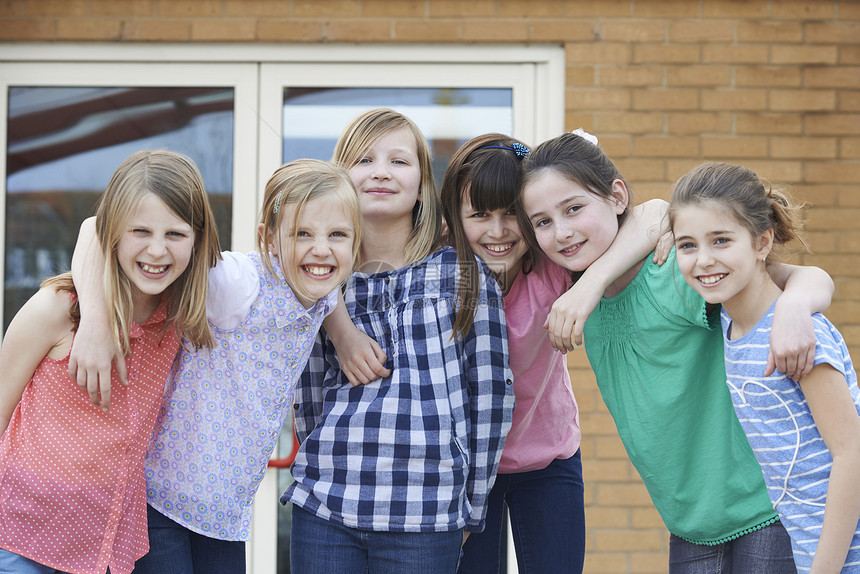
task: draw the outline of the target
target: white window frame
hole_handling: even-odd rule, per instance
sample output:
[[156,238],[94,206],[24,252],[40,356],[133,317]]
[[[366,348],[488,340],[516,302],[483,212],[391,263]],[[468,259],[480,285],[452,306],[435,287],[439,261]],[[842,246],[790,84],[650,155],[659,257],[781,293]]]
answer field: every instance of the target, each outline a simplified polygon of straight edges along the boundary
[[[283,87],[492,87],[513,89],[513,136],[533,145],[561,133],[564,126],[564,50],[558,45],[391,45],[153,44],[54,43],[42,44],[0,43],[0,174],[0,193],[5,197],[8,90],[10,86],[66,86],[89,85],[120,86],[232,86],[235,90],[235,109],[232,250],[249,251],[254,248],[255,223],[265,183],[281,162]],[[277,483],[274,470],[269,469],[257,498],[273,502],[256,505],[247,557],[250,574],[276,574]],[[0,201],[0,226],[5,226],[5,201]],[[511,563],[512,547],[509,543],[509,572],[516,572],[516,562]],[[0,278],[5,278],[5,256],[0,259]],[[0,233],[0,250],[4,250],[5,233]],[[0,310],[4,300],[0,289]]]
[[[253,249],[253,226],[256,215],[254,201],[234,201],[243,190],[254,190],[256,183],[256,159],[254,155],[257,135],[256,118],[251,112],[256,109],[258,98],[257,67],[251,64],[210,62],[186,63],[153,63],[125,62],[120,65],[113,62],[61,61],[7,62],[4,56],[0,61],[0,133],[0,174],[0,198],[0,226],[5,227],[6,164],[8,89],[13,86],[43,87],[88,86],[131,87],[226,87],[234,89],[234,111],[236,116],[233,137],[234,166],[232,186],[234,195],[231,232],[233,249],[245,251]],[[0,252],[5,253],[5,233],[0,233]],[[0,277],[5,278],[5,256],[0,261]],[[3,290],[0,290],[0,310],[3,303]]]

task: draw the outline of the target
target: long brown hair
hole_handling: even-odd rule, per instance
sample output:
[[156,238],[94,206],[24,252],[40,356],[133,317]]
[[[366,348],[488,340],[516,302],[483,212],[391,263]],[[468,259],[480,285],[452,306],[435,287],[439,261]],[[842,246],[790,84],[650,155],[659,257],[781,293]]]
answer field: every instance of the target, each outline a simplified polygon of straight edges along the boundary
[[[464,336],[471,327],[478,296],[480,275],[476,258],[468,242],[460,214],[463,198],[468,192],[471,204],[478,211],[494,211],[498,209],[514,209],[517,202],[520,162],[528,153],[526,146],[512,137],[496,133],[491,133],[475,137],[461,146],[451,159],[444,177],[441,190],[442,212],[448,228],[447,243],[456,249],[460,268],[460,281],[457,288],[457,298],[458,304],[454,330],[456,336]],[[529,253],[522,272],[528,273],[531,267],[530,262],[535,260],[535,252],[529,243]]]

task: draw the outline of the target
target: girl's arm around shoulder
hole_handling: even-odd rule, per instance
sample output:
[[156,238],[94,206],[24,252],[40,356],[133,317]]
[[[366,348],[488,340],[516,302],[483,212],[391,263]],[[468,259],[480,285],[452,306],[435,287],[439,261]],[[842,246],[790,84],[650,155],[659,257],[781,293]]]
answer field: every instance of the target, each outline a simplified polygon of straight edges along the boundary
[[[585,271],[572,287],[554,303],[544,325],[548,330],[552,346],[558,351],[567,352],[582,344],[582,335],[586,321],[597,306],[607,289],[624,274],[631,271],[655,249],[668,227],[667,213],[668,203],[660,199],[654,199],[633,208],[607,251]],[[655,252],[655,262],[662,264],[668,255],[668,249],[663,252]]]
[[808,266],[799,266],[775,263],[767,267],[772,279],[783,291],[775,306],[770,350],[767,367],[764,375],[769,377],[776,369],[795,380],[799,380],[811,371],[814,364],[815,348],[815,338],[811,315],[817,312],[824,312],[830,304],[834,291],[834,285],[830,276],[820,268]]
[[127,384],[125,360],[116,345],[110,326],[102,279],[104,275],[105,259],[96,235],[95,217],[90,217],[82,223],[72,259],[72,273],[80,307],[80,321],[69,361],[69,374],[82,390],[87,391],[94,406],[100,404],[105,411],[109,408],[111,383],[111,363],[115,365],[118,377],[123,384]]
[[72,325],[68,315],[69,307],[69,293],[48,287],[40,289],[19,311],[11,322],[0,347],[0,433],[4,432],[27,384],[31,380],[36,369],[45,357],[58,360],[66,356],[71,346],[72,338]]
[[254,302],[260,294],[260,278],[256,267],[246,254],[226,251],[221,253],[221,258],[209,272],[207,299],[207,319],[220,330],[229,331],[234,329],[245,320]]
[[840,573],[860,519],[860,490],[856,486],[856,480],[860,473],[860,419],[844,375],[827,363],[821,363],[813,368],[802,380],[800,384],[817,427],[833,459],[825,505],[824,520],[817,549],[810,574]]
[[355,326],[346,309],[342,295],[339,291],[336,308],[323,320],[323,326],[329,339],[335,347],[339,363],[342,371],[353,386],[369,383],[382,377],[388,377],[392,372],[384,366],[387,356],[378,343]]

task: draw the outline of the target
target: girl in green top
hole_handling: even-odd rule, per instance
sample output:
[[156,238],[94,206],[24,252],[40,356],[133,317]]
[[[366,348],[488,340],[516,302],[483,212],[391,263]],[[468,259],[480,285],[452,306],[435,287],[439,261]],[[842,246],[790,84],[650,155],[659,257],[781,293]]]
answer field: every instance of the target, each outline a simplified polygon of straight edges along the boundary
[[[547,321],[553,343],[558,350],[569,350],[585,336],[585,348],[601,392],[623,442],[670,534],[670,573],[728,572],[795,572],[790,541],[771,504],[760,469],[734,413],[726,383],[719,315],[683,281],[671,251],[666,264],[659,266],[647,257],[619,277],[606,277],[604,282],[582,281],[557,301]],[[631,208],[626,181],[590,135],[580,131],[562,135],[539,146],[523,163],[521,229],[555,262],[572,272],[575,279],[609,248]],[[782,335],[799,346],[777,354],[777,365],[782,371],[798,377],[812,367],[808,352],[815,346],[810,314],[828,307],[833,283],[822,270],[784,266],[776,270],[773,278],[787,289],[777,307]]]

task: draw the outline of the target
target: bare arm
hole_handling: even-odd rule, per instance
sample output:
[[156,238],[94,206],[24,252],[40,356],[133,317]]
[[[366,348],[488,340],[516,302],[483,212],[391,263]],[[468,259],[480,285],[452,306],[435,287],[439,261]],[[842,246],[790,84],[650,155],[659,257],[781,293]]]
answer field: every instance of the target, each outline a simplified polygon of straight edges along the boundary
[[20,309],[10,324],[0,348],[0,433],[5,432],[15,408],[20,400],[25,387],[32,378],[37,367],[46,356],[58,359],[63,358],[67,352],[71,341],[71,323],[68,317],[69,296],[67,292],[56,292],[51,288],[40,290]]
[[[656,199],[641,204],[633,209],[607,251],[584,272],[578,281],[554,303],[545,323],[553,347],[562,352],[567,352],[582,344],[582,335],[586,320],[595,309],[607,288],[626,272],[645,259],[658,243],[667,225],[666,213],[668,206],[667,201]],[[655,262],[665,261],[667,253],[655,253]]]
[[327,335],[334,345],[341,368],[352,385],[366,384],[381,377],[386,377],[390,375],[390,369],[385,368],[384,363],[387,357],[378,343],[355,327],[347,311],[341,294],[339,292],[337,307],[324,319],[323,324]]
[[817,427],[833,458],[825,505],[823,525],[810,574],[840,573],[860,518],[860,490],[856,486],[856,480],[860,473],[860,420],[844,376],[829,364],[819,364],[813,368],[800,384]]
[[72,259],[72,273],[79,301],[81,318],[69,361],[69,374],[82,390],[87,391],[94,405],[101,405],[104,411],[109,409],[111,389],[111,363],[114,362],[121,383],[127,384],[125,360],[117,348],[110,327],[104,295],[102,280],[104,273],[104,257],[97,239],[95,229],[95,217],[83,221]]
[[776,302],[768,363],[764,375],[768,376],[777,369],[796,381],[811,372],[814,362],[815,343],[814,330],[811,317],[813,313],[825,311],[829,307],[834,291],[834,284],[829,275],[820,268],[782,264],[773,264],[768,270],[773,280],[784,291]]

